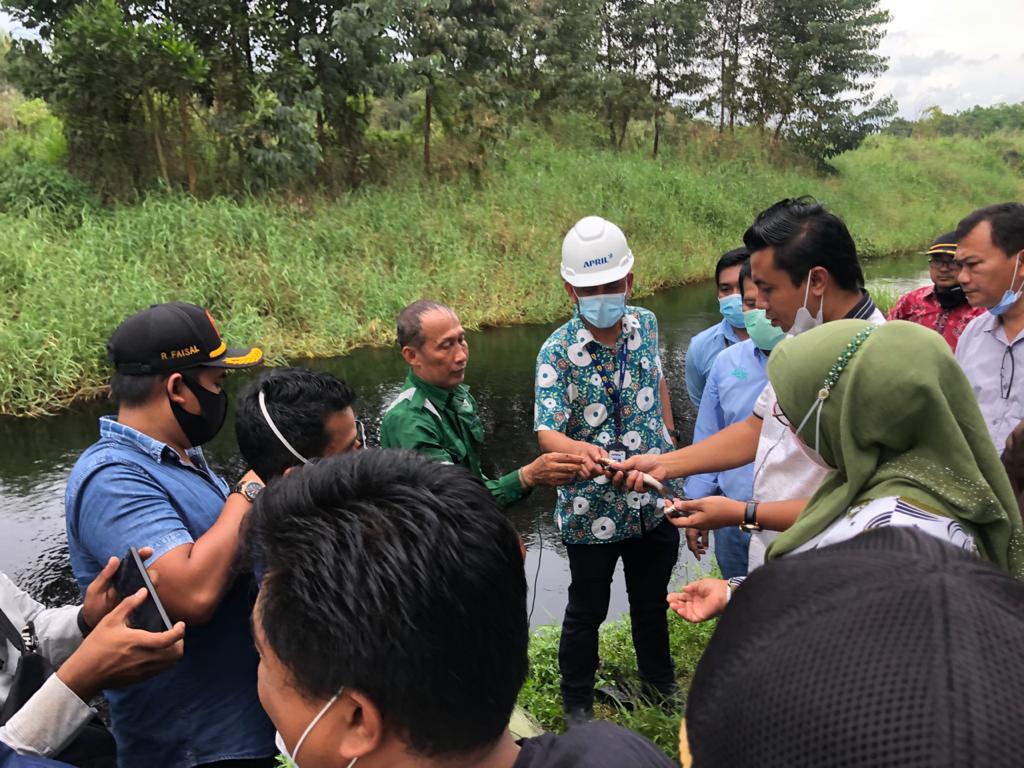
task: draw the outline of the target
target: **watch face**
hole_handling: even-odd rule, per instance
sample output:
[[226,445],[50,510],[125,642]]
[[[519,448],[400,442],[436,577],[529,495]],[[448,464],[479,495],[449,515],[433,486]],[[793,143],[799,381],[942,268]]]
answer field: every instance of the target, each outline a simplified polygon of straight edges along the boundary
[[256,481],[250,481],[243,484],[241,488],[242,493],[250,502],[255,500],[258,495],[264,488],[263,484]]

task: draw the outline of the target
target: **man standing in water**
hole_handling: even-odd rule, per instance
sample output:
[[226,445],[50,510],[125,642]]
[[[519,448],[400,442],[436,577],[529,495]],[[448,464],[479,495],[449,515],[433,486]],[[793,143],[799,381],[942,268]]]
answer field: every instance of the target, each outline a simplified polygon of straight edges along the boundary
[[251,472],[232,490],[208,465],[200,446],[214,437],[224,423],[228,397],[221,387],[227,370],[255,366],[263,360],[259,348],[231,349],[224,344],[209,312],[195,305],[176,302],[153,306],[128,318],[116,329],[107,345],[114,371],[110,390],[118,405],[117,416],[100,418],[100,439],[81,455],[69,478],[65,500],[66,522],[72,568],[83,592],[112,556],[123,556],[131,546],[143,542],[154,548],[147,564],[159,563],[159,595],[171,619],[187,624],[184,655],[179,664],[151,680],[120,690],[107,692],[121,768],[189,768],[202,765],[260,768],[273,766],[273,729],[260,705],[256,689],[257,658],[250,637],[252,578],[237,576],[234,568],[239,548],[239,529],[262,485]]
[[[580,220],[566,235],[562,248],[561,276],[575,310],[572,318],[548,337],[536,360],[535,428],[541,449],[578,455],[585,460],[588,477],[601,470],[601,459],[672,450],[668,397],[659,354],[657,320],[649,310],[625,305],[633,284],[633,255],[620,228],[600,217],[592,216]],[[621,557],[629,596],[633,638],[641,680],[652,693],[671,696],[676,690],[664,604],[668,582],[678,556],[680,534],[663,520],[664,500],[648,491],[622,493],[611,487],[603,473],[594,478],[559,488],[555,516],[569,559],[571,578],[559,649],[562,694],[567,726],[572,727],[593,718],[594,679],[598,663],[598,628],[607,615],[613,572]]]
[[441,462],[461,465],[483,480],[500,506],[507,507],[522,499],[536,486],[558,486],[570,481],[584,470],[585,460],[575,454],[566,452],[545,454],[495,480],[488,479],[483,472],[480,460],[480,449],[484,436],[476,402],[463,382],[469,356],[469,349],[465,332],[457,316],[449,307],[434,301],[420,300],[403,309],[397,320],[397,337],[402,354],[410,369],[402,391],[385,412],[381,428],[381,447],[415,450]]
[[[960,266],[959,281],[971,306],[988,309],[966,327],[957,346],[956,356],[971,383],[989,431],[998,451],[1003,452],[1010,433],[1024,418],[1024,311],[1021,295],[1024,284],[1024,203],[1005,203],[976,210],[960,222],[957,228],[957,261]],[[1021,373],[1016,372],[1017,363],[1021,363]]]
[[702,331],[693,337],[686,352],[685,381],[689,397],[695,408],[699,408],[708,376],[717,356],[725,349],[748,338],[744,325],[742,296],[739,287],[739,276],[741,265],[749,259],[749,253],[746,248],[737,248],[724,253],[717,262],[715,272],[715,282],[722,321]]
[[889,312],[887,320],[904,320],[917,323],[940,333],[955,352],[959,338],[972,319],[983,313],[983,308],[970,306],[966,296],[958,281],[959,267],[955,259],[957,245],[954,231],[938,236],[927,252],[932,285],[927,285],[910,292],[901,297]]

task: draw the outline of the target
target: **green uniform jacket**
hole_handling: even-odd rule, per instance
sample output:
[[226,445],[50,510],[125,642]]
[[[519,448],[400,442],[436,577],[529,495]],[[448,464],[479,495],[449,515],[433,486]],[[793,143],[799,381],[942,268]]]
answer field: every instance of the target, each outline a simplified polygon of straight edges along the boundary
[[405,381],[404,389],[390,405],[384,415],[380,435],[381,447],[414,450],[441,462],[461,465],[482,479],[490,490],[499,505],[506,507],[527,496],[530,491],[522,487],[516,470],[496,480],[490,480],[483,474],[480,464],[480,448],[484,435],[475,399],[470,395],[468,387],[463,384],[450,391],[428,384],[410,372]]

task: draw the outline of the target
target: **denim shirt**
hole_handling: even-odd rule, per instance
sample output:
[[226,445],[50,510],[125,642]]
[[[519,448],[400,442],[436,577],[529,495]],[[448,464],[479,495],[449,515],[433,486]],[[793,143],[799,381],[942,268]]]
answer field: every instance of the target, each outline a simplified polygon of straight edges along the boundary
[[[184,656],[174,667],[147,681],[123,689],[106,691],[119,752],[119,768],[184,768],[220,760],[256,758],[274,755],[273,727],[258,701],[256,686],[257,658],[250,633],[250,617],[255,592],[252,577],[244,574],[236,579],[207,625],[187,627]],[[217,521],[229,492],[226,483],[211,470],[199,448],[187,451],[192,466],[182,461],[174,449],[107,416],[100,419],[100,439],[84,452],[71,472],[65,497],[66,526],[73,572],[83,593],[111,555],[123,557],[130,546],[154,548],[149,566],[173,548],[196,541]]]

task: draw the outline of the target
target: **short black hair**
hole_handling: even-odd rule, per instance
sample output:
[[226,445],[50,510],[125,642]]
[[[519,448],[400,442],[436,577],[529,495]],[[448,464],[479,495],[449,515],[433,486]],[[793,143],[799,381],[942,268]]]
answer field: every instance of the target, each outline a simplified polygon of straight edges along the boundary
[[418,349],[425,340],[422,333],[422,318],[424,314],[433,311],[442,311],[454,315],[453,309],[436,301],[428,299],[421,299],[405,307],[398,316],[396,326],[396,336],[399,347],[407,346]]
[[722,270],[738,265],[742,265],[744,261],[749,259],[750,253],[747,248],[741,247],[729,251],[723,254],[719,259],[716,265],[715,272],[715,281],[717,286]]
[[759,214],[743,236],[744,243],[751,253],[771,247],[775,267],[786,272],[795,287],[801,285],[813,267],[824,267],[840,288],[846,291],[863,290],[865,281],[853,238],[842,219],[809,196],[781,200]]
[[158,385],[170,377],[170,373],[164,373],[141,375],[130,375],[114,371],[110,383],[110,397],[118,406],[135,407],[143,405],[154,395]]
[[301,368],[280,368],[267,371],[246,385],[239,396],[236,408],[235,431],[240,452],[245,462],[265,482],[284,473],[287,469],[299,463],[298,459],[284,446],[269,427],[259,407],[258,394],[263,389],[267,410],[278,429],[298,452],[309,460],[321,456],[330,441],[330,436],[325,429],[325,422],[330,416],[351,406],[355,399],[355,393],[349,385],[328,372]]
[[752,270],[749,257],[742,263],[739,274],[738,285],[741,297],[744,293],[744,285],[745,281],[750,280],[752,276]]
[[300,691],[313,699],[329,699],[342,685],[360,691],[374,702],[386,723],[416,753],[429,757],[469,755],[496,742],[504,732],[527,671],[528,629],[525,576],[516,533],[482,481],[458,465],[441,465],[414,452],[373,449],[332,457],[290,473],[260,493],[245,528],[246,548],[265,569],[258,620],[268,645],[290,671]]
[[1009,202],[989,206],[976,210],[960,221],[955,232],[956,241],[960,242],[980,223],[987,221],[991,224],[991,238],[993,243],[1008,256],[1014,256],[1024,249],[1024,203]]

